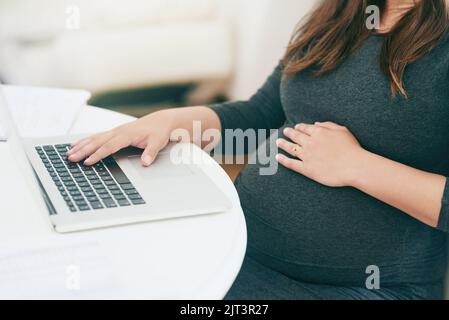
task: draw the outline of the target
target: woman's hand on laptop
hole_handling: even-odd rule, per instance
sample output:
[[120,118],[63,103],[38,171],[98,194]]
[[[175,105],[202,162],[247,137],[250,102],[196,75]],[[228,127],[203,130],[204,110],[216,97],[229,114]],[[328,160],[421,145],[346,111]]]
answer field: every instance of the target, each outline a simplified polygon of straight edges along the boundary
[[174,114],[170,112],[163,111],[151,114],[133,122],[116,128],[109,131],[92,136],[74,143],[67,154],[69,161],[76,162],[84,161],[84,165],[93,165],[110,155],[115,153],[124,148],[131,146],[144,149],[141,159],[144,166],[150,166],[156,158],[160,150],[166,147],[169,142],[172,129]]

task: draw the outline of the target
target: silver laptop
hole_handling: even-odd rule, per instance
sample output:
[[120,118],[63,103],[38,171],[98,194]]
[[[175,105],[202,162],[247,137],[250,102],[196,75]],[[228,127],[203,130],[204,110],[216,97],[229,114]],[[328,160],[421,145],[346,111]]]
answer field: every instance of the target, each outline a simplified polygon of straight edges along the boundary
[[15,147],[16,155],[30,166],[29,175],[40,188],[48,209],[51,221],[56,231],[63,233],[142,222],[177,218],[223,212],[230,208],[229,200],[193,161],[180,161],[172,150],[177,145],[172,145],[161,152],[153,165],[147,169],[142,166],[140,160],[141,150],[131,148],[125,149],[90,168],[79,163],[70,163],[65,156],[72,142],[79,140],[81,136],[72,136],[32,139],[22,139],[7,106],[0,85],[0,116],[3,128],[8,131],[8,142]]

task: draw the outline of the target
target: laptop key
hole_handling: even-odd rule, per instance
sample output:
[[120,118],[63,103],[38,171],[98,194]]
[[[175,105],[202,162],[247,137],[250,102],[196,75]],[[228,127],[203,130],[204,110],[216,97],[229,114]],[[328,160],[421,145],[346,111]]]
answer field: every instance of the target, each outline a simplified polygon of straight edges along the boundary
[[116,186],[117,184],[116,185],[115,181],[111,180],[107,180],[106,182],[105,180],[105,185],[108,186]]
[[99,202],[92,202],[90,203],[93,209],[96,210],[104,208],[102,204]]
[[114,195],[114,198],[117,200],[126,200],[126,197],[122,194],[120,195]]
[[105,189],[98,189],[96,190],[99,195],[103,195],[104,194],[108,195],[110,193]]
[[87,202],[83,200],[79,200],[81,201],[75,201],[76,205],[79,207],[87,206]]
[[137,199],[139,200],[132,200],[132,203],[135,205],[142,205],[147,203],[142,199]]
[[134,195],[138,194],[137,195],[139,194],[136,189],[128,189],[130,190],[125,190],[125,193],[128,195]]
[[129,195],[129,199],[134,200],[139,200],[143,198],[138,194],[132,194],[134,195]]
[[123,207],[124,206],[129,206],[131,205],[129,201],[125,199],[126,200],[119,200],[118,202],[119,206]]
[[84,206],[80,206],[78,207],[80,211],[86,211],[90,210],[90,207],[87,205],[82,205]]
[[127,190],[134,189],[134,186],[131,184],[122,184],[121,186],[123,190]]
[[87,200],[90,202],[98,202],[99,200],[97,196],[89,196],[91,197],[87,197]]
[[106,207],[108,208],[112,208],[117,207],[116,202],[115,204],[114,200],[110,199],[104,199],[103,201]]

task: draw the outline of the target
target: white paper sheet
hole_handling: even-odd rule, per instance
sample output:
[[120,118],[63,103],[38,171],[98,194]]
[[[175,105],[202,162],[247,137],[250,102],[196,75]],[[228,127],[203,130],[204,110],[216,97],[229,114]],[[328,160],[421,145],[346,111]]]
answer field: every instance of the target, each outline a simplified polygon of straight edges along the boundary
[[[48,88],[13,86],[2,86],[2,91],[5,97],[21,136],[26,137],[41,137],[60,136],[68,133],[81,109],[90,97],[90,93],[86,91]],[[6,133],[5,124],[0,124],[0,140],[5,139]]]
[[121,296],[121,287],[116,278],[114,269],[104,254],[99,244],[95,242],[65,241],[59,237],[56,241],[29,245],[24,244],[6,249],[0,249],[0,299],[102,299],[117,298]]
[[[4,126],[4,123],[3,125],[0,121],[0,142],[2,141],[6,141],[7,135],[4,129],[3,130]],[[0,120],[1,122],[1,118]]]

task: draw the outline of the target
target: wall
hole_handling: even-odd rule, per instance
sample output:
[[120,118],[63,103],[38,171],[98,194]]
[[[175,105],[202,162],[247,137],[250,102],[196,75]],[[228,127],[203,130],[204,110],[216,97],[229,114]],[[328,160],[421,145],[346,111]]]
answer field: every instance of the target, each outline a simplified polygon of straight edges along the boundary
[[234,22],[236,45],[235,60],[236,58],[235,73],[228,94],[232,100],[247,99],[261,86],[272,71],[282,56],[295,27],[301,19],[311,10],[318,0],[220,0],[222,13]]

